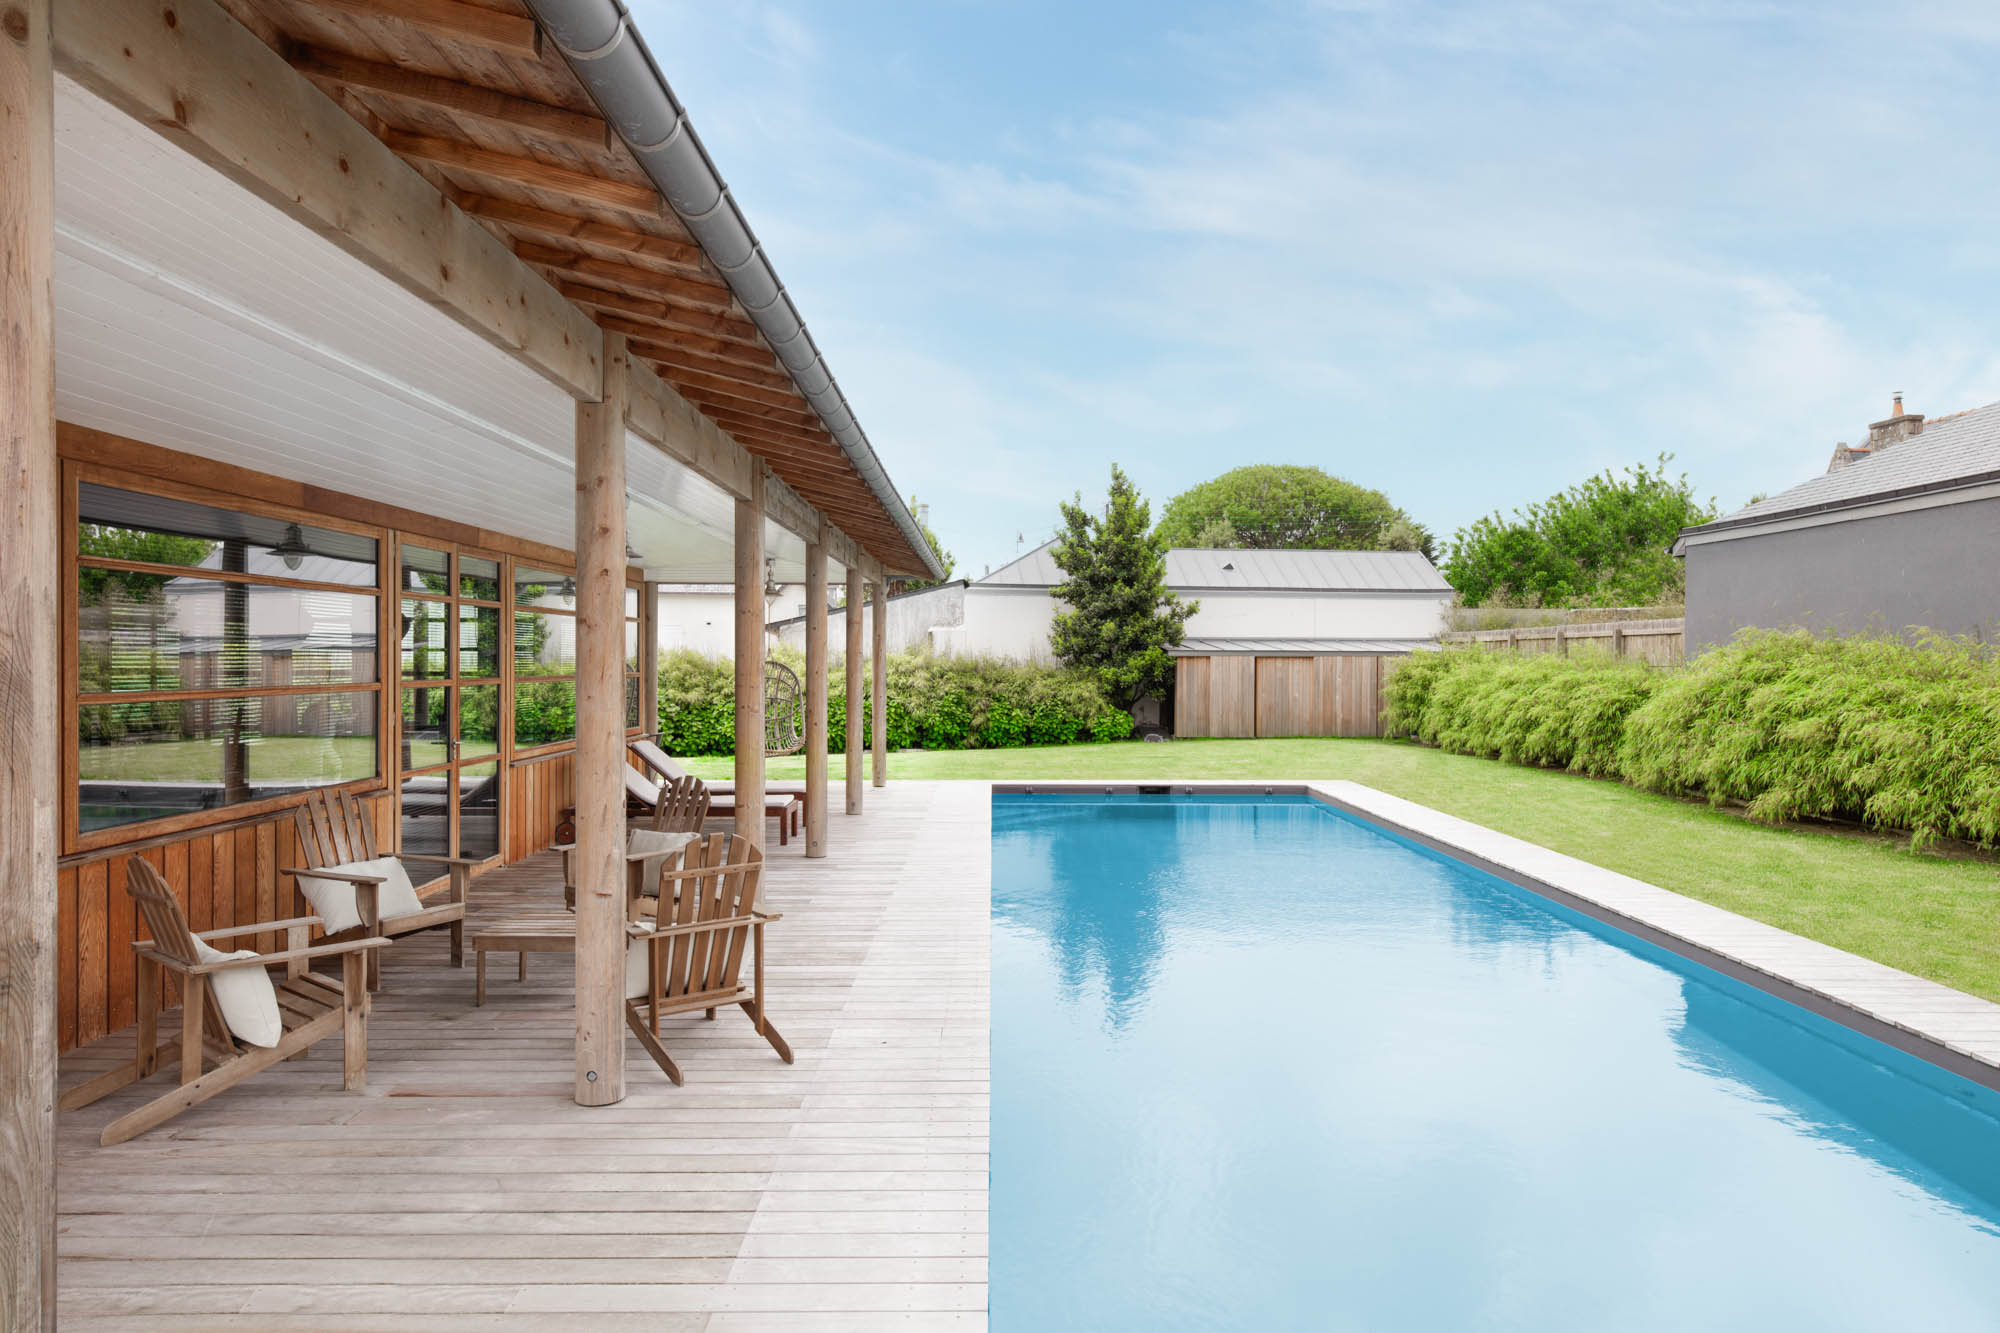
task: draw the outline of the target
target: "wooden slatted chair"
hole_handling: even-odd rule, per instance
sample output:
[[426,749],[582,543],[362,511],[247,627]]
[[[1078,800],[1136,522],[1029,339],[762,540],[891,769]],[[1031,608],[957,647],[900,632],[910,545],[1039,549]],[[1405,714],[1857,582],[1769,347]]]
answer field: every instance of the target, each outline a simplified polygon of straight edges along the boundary
[[[100,1144],[108,1146],[133,1138],[279,1062],[300,1055],[321,1039],[339,1033],[344,1043],[343,1087],[352,1092],[365,1086],[366,1028],[371,1003],[365,985],[364,960],[389,942],[377,936],[309,946],[314,916],[242,925],[195,935],[190,931],[178,901],[157,868],[136,856],[128,862],[126,892],[134,899],[151,938],[133,943],[137,964],[137,1051],[134,1059],[71,1090],[58,1103],[63,1111],[78,1109],[160,1070],[163,1056],[178,1054],[180,1086],[111,1122],[101,1133]],[[283,964],[285,977],[274,985],[282,1034],[273,1046],[259,1046],[233,1037],[210,990],[216,977],[226,970]],[[203,962],[195,943],[281,930],[288,941],[285,950],[240,959],[224,956]],[[165,972],[177,978],[183,999],[180,1037],[160,1042],[157,1033]],[[338,957],[343,965],[339,982],[308,971],[312,960]],[[214,1066],[204,1072],[205,1056]]]
[[[699,779],[689,775],[669,782],[659,789],[656,801],[646,812],[644,829],[651,832],[701,834],[708,812],[710,799],[707,786]],[[563,854],[564,901],[569,910],[575,909],[574,854],[577,845],[572,841],[560,841],[553,846]],[[628,844],[627,863],[634,875],[641,873],[643,853],[632,851]],[[656,884],[632,885],[632,892],[649,897]],[[650,788],[650,783],[627,766],[628,782],[640,782]],[[628,830],[636,830],[628,815]],[[657,858],[647,854],[648,861]]]
[[[669,782],[688,775],[688,770],[664,750],[655,740],[656,732],[627,741],[629,751],[662,782]],[[778,780],[766,782],[767,799],[779,796],[798,798],[802,807],[807,795],[807,785],[802,782]],[[717,779],[709,783],[712,796],[719,802],[729,804],[733,808],[735,785],[731,779]]]
[[702,780],[691,775],[669,781],[661,788],[648,825],[651,831],[701,833],[708,814],[711,798],[709,787]]
[[[427,930],[447,929],[450,937],[450,966],[463,967],[464,923],[467,908],[470,871],[482,863],[479,858],[449,857],[404,852],[378,853],[373,818],[353,793],[315,789],[293,813],[306,865],[278,871],[296,879],[300,874],[354,883],[362,925],[326,936],[329,941],[378,934],[392,939]],[[395,855],[399,861],[444,866],[449,876],[443,891],[433,890],[422,911],[381,920],[375,890],[385,880],[379,875],[334,871],[332,867],[376,859],[383,855]],[[369,955],[369,989],[380,987],[380,955]]]
[[[721,1005],[738,1004],[785,1063],[793,1063],[793,1051],[765,1016],[764,926],[781,918],[758,907],[763,860],[761,851],[747,840],[718,832],[688,845],[682,855],[680,868],[661,873],[658,918],[634,923],[628,928],[647,951],[647,983],[644,993],[626,999],[626,1024],[675,1085],[684,1083],[683,1074],[658,1038],[661,1017],[700,1009],[712,1020]],[[746,948],[752,965],[752,980],[747,986],[741,978]]]

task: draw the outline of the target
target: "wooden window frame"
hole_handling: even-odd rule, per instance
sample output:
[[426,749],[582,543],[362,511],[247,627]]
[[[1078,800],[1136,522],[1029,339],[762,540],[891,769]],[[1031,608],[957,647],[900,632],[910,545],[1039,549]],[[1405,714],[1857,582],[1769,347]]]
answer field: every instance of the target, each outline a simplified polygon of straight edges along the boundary
[[[388,689],[389,601],[388,534],[376,527],[302,509],[133,473],[74,458],[63,458],[61,477],[62,530],[60,535],[62,728],[61,855],[71,856],[267,817],[304,803],[314,789],[369,793],[387,789],[391,742],[384,703]],[[109,695],[81,693],[80,571],[85,568],[120,569],[182,577],[222,576],[213,581],[373,596],[377,604],[376,681],[369,683],[236,687],[210,689],[117,692],[116,702],[136,703],[334,693],[373,694],[376,702],[374,777],[329,783],[302,791],[85,831],[81,829],[81,708],[106,701]],[[80,487],[86,483],[363,536],[376,542],[377,578],[372,586],[213,571],[83,556],[80,549]]]

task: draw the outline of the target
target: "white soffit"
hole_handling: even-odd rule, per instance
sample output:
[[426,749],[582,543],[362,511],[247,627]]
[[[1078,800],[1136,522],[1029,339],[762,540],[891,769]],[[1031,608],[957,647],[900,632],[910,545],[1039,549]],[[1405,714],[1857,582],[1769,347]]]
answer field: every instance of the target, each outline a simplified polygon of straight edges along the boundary
[[[56,407],[61,420],[564,548],[573,546],[573,403],[566,394],[437,310],[70,81],[59,77],[56,98]],[[722,490],[635,437],[628,437],[630,540],[642,563],[667,578],[728,578],[733,502]]]

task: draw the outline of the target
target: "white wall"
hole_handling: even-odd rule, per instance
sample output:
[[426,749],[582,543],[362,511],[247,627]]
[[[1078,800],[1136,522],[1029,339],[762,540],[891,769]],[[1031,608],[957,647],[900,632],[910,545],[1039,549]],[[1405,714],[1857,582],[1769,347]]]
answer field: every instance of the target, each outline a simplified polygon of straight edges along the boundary
[[[663,592],[658,599],[658,639],[662,653],[687,647],[708,656],[734,659],[734,599],[731,593],[683,593]],[[785,603],[781,599],[766,605],[782,607]]]
[[1186,625],[1187,636],[1205,638],[1275,638],[1386,639],[1428,638],[1443,632],[1452,594],[1418,595],[1321,594],[1286,592],[1210,592],[1180,595],[1198,601],[1201,607]]
[[[1282,592],[1195,592],[1177,589],[1184,600],[1196,600],[1201,607],[1185,626],[1188,638],[1428,639],[1444,631],[1452,594],[1420,595],[1319,594]],[[963,626],[931,631],[938,652],[1044,661],[1053,660],[1048,637],[1058,602],[1044,589],[992,587],[973,584],[967,589]]]
[[938,652],[949,654],[1048,662],[1054,659],[1049,644],[1050,625],[1058,605],[1046,589],[997,587],[974,584],[967,587],[962,626],[932,631],[932,642]]

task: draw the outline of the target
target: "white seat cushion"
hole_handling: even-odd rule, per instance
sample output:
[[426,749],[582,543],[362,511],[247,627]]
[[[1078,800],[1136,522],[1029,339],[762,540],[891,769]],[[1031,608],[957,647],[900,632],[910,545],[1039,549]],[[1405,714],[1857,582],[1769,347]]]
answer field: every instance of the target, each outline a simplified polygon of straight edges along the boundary
[[636,853],[655,853],[641,863],[640,891],[643,896],[658,897],[660,874],[667,861],[678,854],[699,835],[685,832],[665,832],[646,829],[632,829],[628,834],[628,851]]
[[[397,858],[389,856],[326,868],[348,873],[381,875],[385,878],[376,888],[379,915],[383,922],[423,910],[423,903],[418,897],[407,873]],[[322,878],[302,873],[297,878],[298,885],[328,934],[334,934],[362,925],[357,902],[357,886],[346,881]]]
[[[267,1048],[275,1046],[283,1036],[283,1026],[272,980],[265,967],[245,965],[207,974],[210,1001],[215,1005],[229,1031],[237,1038],[251,1045]],[[225,954],[196,938],[194,945],[199,963],[211,963],[226,959],[247,959],[260,957],[257,951],[247,949]]]
[[628,945],[625,997],[630,1000],[648,996],[648,955],[650,941],[642,939],[632,939]]

